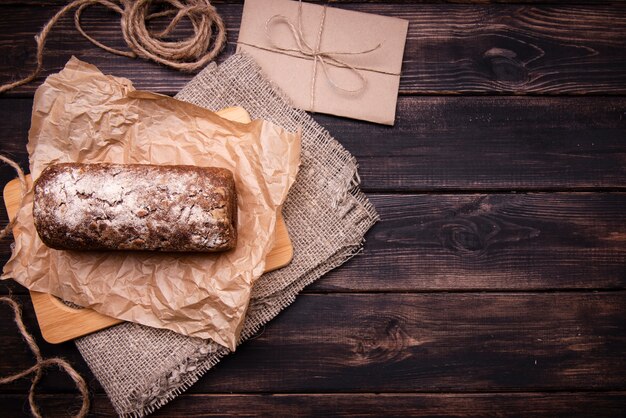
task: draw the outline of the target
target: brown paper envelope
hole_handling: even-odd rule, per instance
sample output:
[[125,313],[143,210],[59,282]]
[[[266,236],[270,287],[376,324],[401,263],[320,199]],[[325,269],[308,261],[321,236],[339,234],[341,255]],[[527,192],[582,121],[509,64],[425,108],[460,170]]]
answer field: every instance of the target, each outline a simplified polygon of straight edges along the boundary
[[[276,50],[268,36],[272,37],[273,43],[283,48],[298,49],[293,35],[286,24],[275,20],[266,28],[266,22],[274,16],[281,15],[290,20],[294,26],[298,27],[298,2],[286,0],[246,0],[238,42],[238,51],[243,51],[253,56],[271,80],[277,84],[290,98],[295,106],[305,110],[338,115],[390,125],[394,123],[399,81],[403,54],[408,27],[408,21],[400,19],[327,7],[320,48],[321,52],[357,52],[373,48],[380,44],[379,48],[369,53],[352,55],[331,55],[358,69],[367,82],[365,88],[358,94],[345,92],[332,86],[318,62],[313,107],[311,109],[311,91],[314,63],[313,59],[298,52]],[[302,7],[302,30],[305,42],[314,47],[323,14],[323,6],[304,3]],[[332,65],[326,65],[333,82],[342,88],[354,90],[360,87],[360,79],[352,70]]]

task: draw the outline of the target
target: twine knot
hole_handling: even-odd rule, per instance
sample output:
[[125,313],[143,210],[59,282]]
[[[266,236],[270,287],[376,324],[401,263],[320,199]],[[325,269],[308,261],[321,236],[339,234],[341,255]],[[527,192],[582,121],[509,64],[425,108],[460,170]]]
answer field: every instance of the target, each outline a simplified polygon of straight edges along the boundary
[[[311,46],[307,41],[303,33],[302,12],[302,1],[300,0],[298,6],[297,27],[292,23],[290,19],[283,15],[274,15],[267,20],[265,24],[265,34],[271,46],[278,51],[293,52],[299,53],[313,60],[310,96],[310,110],[314,112],[315,94],[315,87],[317,76],[317,64],[320,63],[326,79],[333,88],[347,93],[358,94],[366,88],[367,84],[367,80],[358,69],[337,56],[361,55],[370,53],[380,48],[382,46],[381,42],[372,48],[359,51],[322,51],[320,48],[322,36],[325,25],[325,20],[327,12],[327,5],[323,5],[323,10],[317,35],[315,45]],[[351,89],[340,86],[330,75],[328,69],[328,64],[347,69],[359,79],[359,88]],[[291,33],[296,44],[297,48],[284,47],[277,44],[273,39],[270,28],[272,24],[283,23],[287,25]]]

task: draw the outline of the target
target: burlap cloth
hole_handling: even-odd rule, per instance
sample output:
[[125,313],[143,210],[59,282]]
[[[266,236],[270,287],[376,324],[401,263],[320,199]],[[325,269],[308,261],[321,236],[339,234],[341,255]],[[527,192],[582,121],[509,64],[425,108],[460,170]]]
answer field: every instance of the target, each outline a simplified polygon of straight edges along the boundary
[[[254,335],[266,323],[292,302],[302,289],[330,270],[340,265],[360,250],[365,232],[377,221],[376,211],[359,189],[356,161],[328,132],[303,111],[293,109],[286,98],[265,79],[256,63],[249,56],[238,54],[231,57],[221,65],[211,64],[182,89],[176,98],[213,110],[234,106],[243,106],[254,119],[261,118],[274,122],[292,131],[302,128],[302,166],[282,210],[294,247],[294,259],[288,267],[263,275],[256,283],[239,343]],[[125,323],[76,340],[76,344],[87,363],[107,393],[117,412],[124,416],[143,416],[162,406],[188,388],[230,351],[210,341],[186,337],[167,330],[155,329],[131,323]]]

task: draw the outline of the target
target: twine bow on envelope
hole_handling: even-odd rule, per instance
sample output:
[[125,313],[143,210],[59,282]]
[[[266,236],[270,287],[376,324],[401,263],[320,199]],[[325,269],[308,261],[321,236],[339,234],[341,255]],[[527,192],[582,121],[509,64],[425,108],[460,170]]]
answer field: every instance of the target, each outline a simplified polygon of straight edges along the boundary
[[[327,7],[328,6],[324,5],[314,48],[307,42],[303,33],[302,14],[302,1],[299,1],[298,8],[298,18],[297,27],[292,23],[290,19],[283,15],[273,15],[266,21],[265,28],[265,34],[272,48],[279,51],[300,53],[313,61],[313,68],[311,80],[310,99],[310,110],[314,112],[315,94],[315,88],[317,76],[317,63],[319,62],[327,80],[333,88],[348,93],[357,94],[363,91],[367,85],[367,80],[357,68],[337,57],[338,56],[361,55],[370,53],[380,48],[382,44],[378,43],[375,47],[359,51],[322,51],[320,48],[322,36],[324,30]],[[350,70],[360,81],[359,87],[355,89],[346,88],[339,85],[333,80],[328,70],[328,64]],[[294,48],[284,47],[277,44],[272,37],[271,26],[278,23],[283,23],[287,25],[298,48]]]

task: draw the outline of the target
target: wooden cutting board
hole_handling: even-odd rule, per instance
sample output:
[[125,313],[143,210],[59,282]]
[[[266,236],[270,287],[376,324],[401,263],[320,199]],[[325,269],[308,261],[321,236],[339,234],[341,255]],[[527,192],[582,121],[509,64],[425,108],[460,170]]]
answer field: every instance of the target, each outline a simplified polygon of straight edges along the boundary
[[[56,344],[71,340],[122,322],[121,320],[106,316],[90,309],[74,309],[64,304],[57,298],[49,294],[31,291],[31,298],[43,338],[50,343]],[[265,273],[285,266],[290,263],[293,256],[293,248],[282,214],[278,214],[275,245],[266,258]],[[3,195],[9,219],[16,215],[21,202],[20,186],[18,179],[14,179],[5,186]],[[250,117],[245,109],[238,107],[234,107],[221,110],[217,113],[224,118],[239,122],[246,123],[250,121]],[[31,177],[27,176],[29,187],[32,182]]]

